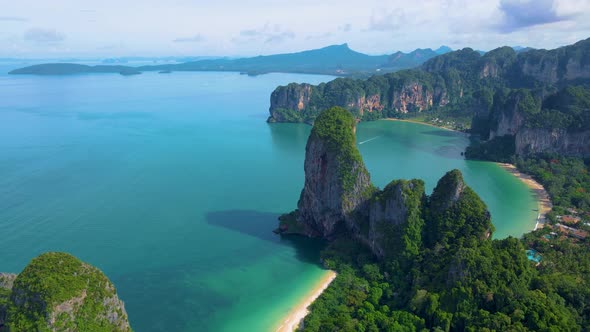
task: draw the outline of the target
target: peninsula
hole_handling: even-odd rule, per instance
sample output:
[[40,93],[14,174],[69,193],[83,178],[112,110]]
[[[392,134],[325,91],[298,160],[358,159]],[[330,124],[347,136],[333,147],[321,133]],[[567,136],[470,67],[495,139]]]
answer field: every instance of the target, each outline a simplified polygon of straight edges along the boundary
[[[574,293],[553,287],[555,272],[577,277],[584,269],[567,269],[556,258],[565,247],[576,245],[568,241],[553,242],[561,248],[544,249],[543,259],[552,263],[545,269],[537,269],[524,252],[528,245],[539,248],[544,230],[527,235],[521,240],[510,238],[492,241],[493,226],[490,213],[475,192],[469,188],[458,170],[452,170],[442,177],[430,196],[426,195],[422,180],[394,180],[382,190],[374,187],[355,144],[355,119],[347,110],[335,107],[322,112],[315,121],[306,148],[305,165],[305,182],[296,210],[280,218],[279,232],[286,236],[293,233],[326,239],[331,243],[322,253],[323,265],[339,273],[328,289],[310,306],[311,312],[305,318],[301,328],[305,331],[346,330],[380,330],[396,327],[412,330],[476,330],[485,328],[499,330],[538,330],[542,329],[575,330],[587,325],[589,317],[577,306]],[[587,254],[588,247],[582,249],[585,254],[573,253],[564,257],[568,262]],[[579,282],[588,285],[588,279],[585,275]]]

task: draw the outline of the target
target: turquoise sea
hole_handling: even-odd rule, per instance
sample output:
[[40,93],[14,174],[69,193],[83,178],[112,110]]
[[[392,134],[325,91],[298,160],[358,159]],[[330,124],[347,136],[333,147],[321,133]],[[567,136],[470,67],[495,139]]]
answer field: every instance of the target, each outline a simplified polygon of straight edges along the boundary
[[[67,251],[103,270],[116,285],[136,331],[264,331],[272,328],[324,272],[317,264],[320,243],[303,239],[287,240],[273,235],[279,213],[294,210],[303,182],[304,147],[311,127],[301,124],[266,124],[270,94],[277,85],[293,82],[318,83],[332,79],[325,76],[274,74],[252,77],[231,73],[150,73],[129,77],[111,74],[62,77],[0,76],[0,272],[19,272],[31,258],[45,251]],[[375,184],[382,187],[395,178],[423,177],[430,192],[443,173],[455,167],[463,171],[467,182],[488,203],[497,231],[495,237],[518,236],[534,227],[536,202],[525,185],[493,163],[464,161],[460,154],[469,141],[461,134],[412,123],[379,121],[360,124],[357,132],[360,149]]]

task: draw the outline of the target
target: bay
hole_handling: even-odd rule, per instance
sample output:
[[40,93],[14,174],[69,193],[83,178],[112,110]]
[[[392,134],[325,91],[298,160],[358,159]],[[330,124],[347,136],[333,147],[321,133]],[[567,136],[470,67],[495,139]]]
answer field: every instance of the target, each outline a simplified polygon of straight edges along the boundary
[[[333,78],[325,76],[274,74],[251,77],[234,73],[148,73],[130,77],[108,74],[49,77],[0,75],[0,272],[18,272],[35,256],[46,251],[67,251],[103,270],[116,285],[136,331],[262,331],[272,328],[324,272],[317,263],[320,243],[303,239],[285,240],[273,234],[279,214],[294,209],[303,183],[303,163],[305,144],[311,127],[301,124],[266,124],[270,94],[277,85],[293,82],[321,83]],[[388,121],[361,123],[357,132],[359,147],[375,184],[382,187],[395,178],[423,178],[429,193],[443,173],[456,167],[462,171],[467,181],[489,206],[496,229],[495,237],[518,236],[534,227],[536,201],[526,186],[493,163],[465,161],[460,154],[469,141],[461,134],[412,123]]]

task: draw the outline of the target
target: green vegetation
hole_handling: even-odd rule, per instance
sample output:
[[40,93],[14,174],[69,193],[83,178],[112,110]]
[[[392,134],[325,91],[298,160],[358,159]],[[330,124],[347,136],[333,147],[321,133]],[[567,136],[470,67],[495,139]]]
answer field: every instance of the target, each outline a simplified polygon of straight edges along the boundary
[[[587,75],[577,79],[578,72],[567,72],[566,64],[572,61],[590,64],[590,38],[572,45],[553,50],[538,50],[516,53],[512,48],[502,47],[486,53],[482,56],[477,52],[468,48],[448,53],[428,60],[419,68],[372,76],[366,80],[343,78],[311,87],[311,98],[301,111],[288,112],[289,106],[278,103],[272,106],[270,121],[299,122],[312,123],[315,117],[323,111],[334,106],[346,108],[359,120],[368,121],[383,118],[415,119],[419,121],[481,135],[483,140],[490,136],[490,130],[496,130],[502,116],[519,112],[523,117],[522,122],[517,125],[528,128],[563,129],[571,132],[590,129],[590,90],[587,85],[589,81]],[[482,147],[497,152],[505,149],[501,147]],[[556,75],[548,75],[552,68],[556,71]],[[280,87],[274,92],[279,92],[286,87]]]
[[280,223],[279,224],[279,228],[276,232],[283,234],[305,234],[305,229],[303,225],[297,221],[298,210],[295,210],[287,214],[281,215],[279,218]]
[[[521,241],[517,239],[490,240],[492,226],[486,206],[473,191],[464,185],[459,171],[451,171],[440,180],[432,196],[426,199],[421,212],[423,224],[409,221],[407,228],[417,225],[418,232],[407,238],[383,259],[377,259],[367,248],[353,237],[343,236],[332,242],[322,253],[324,264],[338,272],[338,276],[330,286],[314,303],[304,322],[304,331],[580,331],[588,325],[590,300],[588,288],[590,262],[587,245],[581,249],[585,252],[581,255],[571,242],[560,242],[556,251],[541,240],[541,231],[528,235]],[[543,263],[537,267],[526,258],[525,248],[536,247],[543,255]],[[410,182],[394,182],[375,199],[381,201],[395,188],[406,186]],[[412,258],[402,265],[399,260],[409,252],[413,253]],[[575,259],[579,259],[583,262],[578,266]]]
[[[486,206],[470,188],[465,186],[460,172],[452,171],[441,180],[430,198],[418,198],[404,181],[393,182],[382,191],[374,194],[370,204],[380,204],[401,192],[404,199],[393,199],[409,207],[407,222],[400,224],[393,222],[361,223],[360,235],[344,235],[332,242],[322,254],[324,264],[339,273],[335,281],[313,305],[304,325],[304,331],[585,331],[590,327],[590,240],[582,235],[547,227],[518,239],[492,240],[493,227]],[[375,76],[365,80],[341,79],[311,87],[311,99],[299,114],[305,114],[305,122],[312,122],[311,117],[335,105],[344,107],[358,120],[372,120],[384,117],[410,118],[418,117],[420,121],[466,129],[471,125],[471,132],[480,136],[466,152],[468,158],[513,162],[521,171],[531,174],[547,188],[556,206],[549,219],[557,223],[560,214],[571,213],[579,216],[580,224],[588,223],[590,204],[590,179],[587,163],[580,159],[548,155],[517,157],[515,133],[526,128],[574,132],[590,130],[590,90],[587,85],[588,77],[572,80],[567,64],[573,61],[590,65],[590,39],[569,46],[550,51],[540,50],[516,54],[511,48],[499,48],[482,56],[469,48],[428,60],[420,69]],[[543,257],[540,262],[529,261],[525,253],[527,249],[535,249]],[[362,239],[374,225],[379,236]],[[589,226],[579,225],[578,230],[587,230]],[[386,252],[381,256],[375,245]]]
[[354,182],[360,172],[367,172],[362,161],[361,155],[356,146],[356,140],[355,131],[356,121],[352,114],[341,107],[334,107],[321,113],[316,120],[310,135],[310,139],[316,138],[327,144],[328,149],[338,154],[339,175],[343,178],[344,195],[347,195],[354,185]]
[[554,213],[559,214],[566,214],[566,208],[574,208],[580,211],[590,211],[590,177],[588,164],[579,158],[558,156],[550,154],[524,158],[520,157],[514,159],[514,163],[517,167],[521,171],[532,176],[542,184],[548,192],[554,205]]
[[404,223],[395,224],[385,220],[377,220],[377,233],[380,234],[378,242],[383,251],[384,255],[396,266],[401,269],[407,269],[418,255],[421,244],[421,234],[424,223],[422,212],[426,198],[424,194],[425,190],[423,180],[395,180],[391,182],[381,191],[376,192],[370,200],[370,204],[383,211],[385,210],[388,202],[403,202],[404,208]]
[[[548,246],[542,247],[544,262],[540,268],[535,268],[525,255],[525,249],[540,238],[538,234],[529,235],[522,241],[512,238],[501,240],[491,240],[485,236],[492,227],[486,207],[472,190],[465,186],[455,203],[452,199],[456,188],[462,187],[459,173],[453,172],[440,181],[437,189],[422,212],[426,216],[418,252],[408,265],[399,265],[396,258],[402,256],[403,248],[400,253],[381,260],[376,259],[366,247],[352,238],[342,237],[333,242],[322,253],[325,266],[337,270],[339,275],[326,291],[312,305],[310,314],[305,318],[304,331],[547,331],[579,331],[588,324],[588,281],[590,262],[586,247],[585,257],[577,252],[568,241],[555,252]],[[568,268],[563,268],[557,263],[567,255]],[[582,266],[576,266],[575,259],[583,259]],[[545,252],[551,253],[545,262]]]
[[72,330],[81,331],[130,331],[126,315],[122,306],[117,299],[114,287],[101,271],[87,264],[68,254],[63,253],[49,252],[33,259],[18,276],[14,282],[8,304],[7,326],[13,332],[28,331]]

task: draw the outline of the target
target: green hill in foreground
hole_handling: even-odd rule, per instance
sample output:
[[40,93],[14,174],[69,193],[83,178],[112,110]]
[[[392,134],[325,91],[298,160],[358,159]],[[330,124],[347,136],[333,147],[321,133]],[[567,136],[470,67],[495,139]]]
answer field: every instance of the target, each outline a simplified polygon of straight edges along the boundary
[[124,305],[118,297],[114,286],[100,270],[66,253],[50,252],[41,255],[33,259],[19,275],[0,274],[0,331],[24,332],[29,331],[103,331],[107,332],[120,331],[131,331]]

